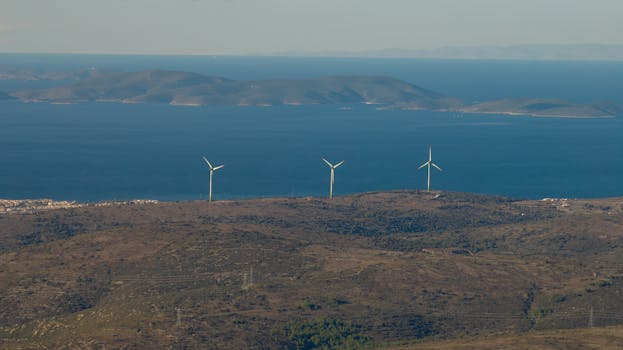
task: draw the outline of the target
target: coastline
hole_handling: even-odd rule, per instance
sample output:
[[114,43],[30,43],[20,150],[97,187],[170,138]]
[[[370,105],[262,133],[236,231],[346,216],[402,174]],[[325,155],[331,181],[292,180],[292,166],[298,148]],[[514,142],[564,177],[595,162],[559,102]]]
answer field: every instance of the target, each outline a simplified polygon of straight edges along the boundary
[[104,201],[92,203],[79,202],[75,201],[57,201],[50,199],[0,199],[0,215],[5,214],[18,213],[16,214],[32,213],[51,210],[77,208],[90,206],[93,207],[97,207],[119,205],[136,205],[157,203],[160,201],[148,199],[138,199],[126,201]]
[[[374,108],[379,111],[393,110],[406,111],[425,111],[445,113],[460,113],[472,115],[494,115],[516,117],[551,118],[572,119],[614,119],[619,116],[612,114],[595,115],[567,114],[547,114],[523,112],[505,111],[480,111],[461,109],[452,110],[450,109],[431,109],[420,107],[404,107],[388,105],[388,106]],[[153,102],[122,100],[98,99],[93,101],[85,100],[61,101],[48,101],[37,99],[14,99],[9,101],[27,104],[72,105],[90,103],[103,103],[118,104],[122,105],[126,104],[154,104]],[[186,103],[173,101],[165,105],[177,107],[215,107],[218,105],[214,105],[195,103]],[[277,107],[280,105],[266,104],[255,104],[241,103],[233,105],[225,105],[223,106],[246,107],[260,107],[264,108]],[[291,103],[283,103],[282,106],[311,106],[316,104]],[[361,105],[372,106],[378,106],[378,103],[364,103]],[[337,108],[342,110],[342,107]]]
[[552,118],[575,119],[613,119],[618,117],[615,115],[596,115],[592,116],[584,115],[554,115],[534,113],[523,113],[508,111],[486,111],[488,112],[480,111],[467,111],[459,110],[459,112],[466,114],[484,114],[489,115],[516,116],[524,117],[545,118]]
[[[560,210],[567,211],[573,208],[578,208],[592,202],[620,202],[623,206],[623,197],[619,196],[592,198],[559,198],[547,197],[535,199],[519,198],[489,194],[434,190],[430,192],[417,189],[398,189],[400,190],[374,191],[346,194],[334,197],[335,202],[355,197],[368,196],[380,196],[404,193],[411,193],[432,200],[442,199],[447,196],[456,196],[500,198],[515,202],[532,203],[552,206]],[[185,200],[172,200],[136,199],[119,201],[111,200],[106,200],[95,202],[85,202],[49,199],[45,198],[37,199],[0,199],[0,214],[30,214],[43,211],[89,207],[127,206],[178,202],[185,203],[201,201],[208,202],[204,200],[191,199]],[[325,197],[311,196],[289,197],[272,196],[274,197],[256,197],[216,200],[212,204],[225,204],[242,201],[251,202],[300,201],[330,201]]]

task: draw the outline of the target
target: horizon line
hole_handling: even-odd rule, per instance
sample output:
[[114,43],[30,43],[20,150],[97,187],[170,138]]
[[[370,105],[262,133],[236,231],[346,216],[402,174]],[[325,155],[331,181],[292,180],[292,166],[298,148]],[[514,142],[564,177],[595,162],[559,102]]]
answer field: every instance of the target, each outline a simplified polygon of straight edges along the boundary
[[[475,60],[536,61],[623,61],[623,43],[612,44],[598,43],[564,44],[547,44],[529,43],[527,44],[501,45],[474,45],[456,46],[448,45],[425,49],[393,47],[389,48],[350,50],[342,50],[334,49],[307,51],[303,50],[285,50],[272,52],[230,53],[191,53],[125,52],[86,52],[74,51],[56,52],[34,51],[0,51],[0,55],[54,55],[61,56],[65,55],[84,56],[152,56],[179,57],[267,57],[320,58],[405,59]],[[619,49],[621,52],[606,52],[600,51],[593,53],[556,52],[556,50],[574,48],[591,48],[601,48]],[[511,50],[523,48],[538,48],[551,51],[528,53],[517,53],[509,52],[506,57],[504,52],[493,53],[489,52],[476,52],[480,50]],[[453,53],[443,52],[446,50],[473,50],[469,52],[457,52]]]

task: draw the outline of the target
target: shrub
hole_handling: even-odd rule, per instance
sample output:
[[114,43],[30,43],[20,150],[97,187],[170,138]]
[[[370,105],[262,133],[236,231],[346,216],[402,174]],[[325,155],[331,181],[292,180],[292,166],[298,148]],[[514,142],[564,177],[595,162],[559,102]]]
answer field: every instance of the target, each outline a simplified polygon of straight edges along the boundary
[[328,318],[314,320],[294,322],[290,323],[284,327],[285,334],[287,339],[285,348],[290,350],[333,349],[353,350],[364,349],[369,342],[369,338],[362,334],[359,326],[355,326],[350,323]]

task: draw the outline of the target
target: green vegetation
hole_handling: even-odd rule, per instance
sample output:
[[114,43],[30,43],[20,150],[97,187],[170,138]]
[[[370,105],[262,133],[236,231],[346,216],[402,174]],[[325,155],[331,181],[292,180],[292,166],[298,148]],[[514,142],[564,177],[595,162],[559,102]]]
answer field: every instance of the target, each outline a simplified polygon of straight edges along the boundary
[[566,299],[567,301],[567,296],[563,295],[556,294],[552,294],[549,299],[550,303],[554,304],[555,303],[560,303],[565,301]]
[[530,318],[535,319],[543,318],[544,317],[553,313],[554,310],[551,308],[545,307],[541,307],[539,308],[533,309],[531,312]]
[[598,285],[601,289],[602,288],[608,287],[612,285],[612,281],[608,280],[603,280],[598,283]]
[[370,339],[361,333],[361,327],[353,325],[350,323],[329,318],[324,318],[318,320],[293,322],[288,324],[284,327],[284,331],[287,338],[286,349],[291,350],[306,350],[319,349],[326,350],[333,349],[352,350],[365,349],[370,343]]
[[305,300],[300,304],[299,308],[305,310],[318,310],[322,308],[322,307],[320,304],[314,303],[309,300]]

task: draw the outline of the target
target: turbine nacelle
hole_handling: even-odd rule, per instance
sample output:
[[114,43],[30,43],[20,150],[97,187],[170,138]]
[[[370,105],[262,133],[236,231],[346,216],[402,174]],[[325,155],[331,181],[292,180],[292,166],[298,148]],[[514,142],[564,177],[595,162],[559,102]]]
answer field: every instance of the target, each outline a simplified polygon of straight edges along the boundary
[[209,168],[211,171],[215,171],[220,169],[224,167],[226,165],[213,166],[205,156],[201,158],[206,162],[209,167]]
[[213,166],[211,162],[204,156],[202,158],[208,166],[210,170],[209,183],[209,200],[211,203],[212,199],[212,179],[214,171],[218,170],[224,167],[224,165]]
[[342,165],[345,161],[341,161],[335,165],[330,162],[324,158],[320,158],[330,167],[330,179],[329,198],[332,199],[333,197],[333,193],[334,177],[334,173],[335,169]]
[[322,159],[330,168],[335,169],[342,165],[344,162],[345,161],[340,161],[340,162],[334,165],[326,159],[322,158]]
[[428,161],[421,165],[418,169],[419,170],[420,170],[426,167],[428,168],[427,190],[428,191],[430,191],[431,175],[431,167],[433,167],[440,171],[443,171],[439,166],[432,162],[432,147],[429,147],[429,157]]
[[423,164],[417,169],[420,170],[425,167],[430,165],[431,166],[436,168],[437,170],[442,171],[444,171],[441,168],[434,163],[430,162],[427,162]]

